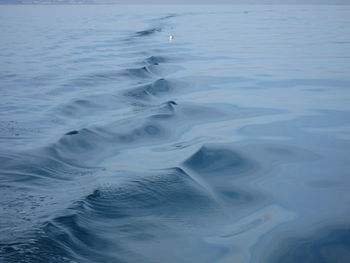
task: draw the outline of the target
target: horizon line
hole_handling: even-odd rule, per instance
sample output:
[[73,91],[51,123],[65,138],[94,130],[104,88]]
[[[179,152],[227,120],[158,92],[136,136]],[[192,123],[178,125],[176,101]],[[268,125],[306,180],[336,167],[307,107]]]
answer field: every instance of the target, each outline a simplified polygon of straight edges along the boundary
[[42,5],[46,6],[57,5],[62,6],[66,5],[68,6],[79,5],[77,6],[86,5],[128,5],[132,6],[137,5],[141,6],[152,5],[178,6],[185,5],[196,5],[209,6],[224,5],[229,6],[236,5],[247,6],[251,5],[258,6],[263,6],[267,5],[272,6],[324,6],[349,6],[350,4],[350,3],[229,3],[231,4],[225,3],[208,4],[206,3],[183,3],[179,4],[163,3],[150,3],[146,4],[132,3],[0,3],[0,5],[7,5],[18,6],[22,5],[27,6],[38,6]]

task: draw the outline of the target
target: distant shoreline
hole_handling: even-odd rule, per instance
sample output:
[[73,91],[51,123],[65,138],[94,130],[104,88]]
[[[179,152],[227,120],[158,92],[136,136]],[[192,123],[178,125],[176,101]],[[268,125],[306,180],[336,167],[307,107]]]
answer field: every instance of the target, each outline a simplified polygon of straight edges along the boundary
[[233,3],[233,4],[220,3],[214,4],[185,3],[177,4],[155,3],[142,4],[132,3],[0,3],[0,6],[80,6],[84,5],[89,6],[94,6],[98,5],[99,6],[107,5],[138,6],[147,6],[151,5],[166,6],[216,6],[271,6],[350,6],[350,2],[349,4],[342,3],[340,4],[334,3],[313,4],[307,3],[290,4],[277,3],[279,4],[267,3],[263,4],[259,3],[259,4],[255,3],[237,4]]

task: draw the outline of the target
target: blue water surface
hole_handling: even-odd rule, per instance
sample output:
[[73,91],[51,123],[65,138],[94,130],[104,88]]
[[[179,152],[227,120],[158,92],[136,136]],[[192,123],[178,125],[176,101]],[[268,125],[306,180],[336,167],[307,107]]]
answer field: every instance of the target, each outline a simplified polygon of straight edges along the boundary
[[303,263],[348,263],[350,257],[350,6],[155,6],[82,5],[78,6],[0,6],[0,262],[58,263],[63,262],[222,263],[263,262]]

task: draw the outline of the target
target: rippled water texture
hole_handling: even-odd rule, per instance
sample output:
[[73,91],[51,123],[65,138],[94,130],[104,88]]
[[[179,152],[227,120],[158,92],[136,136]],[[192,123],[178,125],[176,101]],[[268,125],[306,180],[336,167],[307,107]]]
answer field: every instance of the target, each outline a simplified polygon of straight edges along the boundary
[[[227,263],[256,262],[311,263],[350,263],[350,151],[350,6],[224,6],[220,7],[124,6],[0,6],[0,93],[1,97],[0,112],[0,262],[58,262]],[[170,33],[175,38],[169,42]]]

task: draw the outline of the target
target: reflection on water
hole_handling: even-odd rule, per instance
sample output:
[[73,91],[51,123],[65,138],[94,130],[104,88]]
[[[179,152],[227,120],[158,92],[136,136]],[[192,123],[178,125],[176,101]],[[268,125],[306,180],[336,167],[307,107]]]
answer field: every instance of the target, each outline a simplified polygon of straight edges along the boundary
[[269,257],[270,262],[347,262],[350,257],[350,227],[340,225],[332,229],[321,229],[312,235],[305,237],[290,237],[277,247],[275,253]]
[[[2,33],[0,53],[1,104],[0,137],[0,262],[308,262],[349,262],[349,161],[350,115],[349,70],[350,36],[348,28],[350,8],[333,6],[294,7],[264,6],[199,7],[75,6],[3,6],[0,27]],[[175,35],[170,43],[169,35]]]

